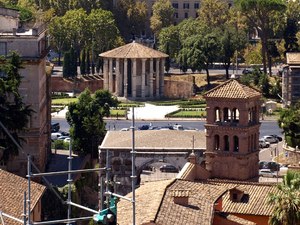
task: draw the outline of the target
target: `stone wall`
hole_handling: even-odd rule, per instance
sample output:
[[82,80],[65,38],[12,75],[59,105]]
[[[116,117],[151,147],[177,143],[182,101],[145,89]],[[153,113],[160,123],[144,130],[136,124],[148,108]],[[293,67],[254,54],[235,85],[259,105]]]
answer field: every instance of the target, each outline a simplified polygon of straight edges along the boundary
[[164,96],[167,98],[189,98],[193,96],[193,83],[188,81],[169,80],[166,80],[165,78],[164,85]]
[[103,81],[101,77],[97,76],[87,76],[85,77],[77,78],[74,84],[73,80],[65,79],[62,77],[53,77],[51,78],[52,86],[52,92],[72,92],[75,90],[76,93],[79,93],[83,91],[87,88],[92,92],[94,92],[99,89],[103,89]]

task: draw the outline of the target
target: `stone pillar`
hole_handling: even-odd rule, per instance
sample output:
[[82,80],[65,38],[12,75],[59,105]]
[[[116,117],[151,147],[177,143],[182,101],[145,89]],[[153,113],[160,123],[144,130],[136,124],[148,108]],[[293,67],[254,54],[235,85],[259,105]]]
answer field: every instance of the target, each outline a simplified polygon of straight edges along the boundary
[[122,92],[122,80],[120,72],[120,59],[116,59],[116,66],[115,70],[116,76],[116,94],[117,96],[121,96]]
[[164,95],[164,70],[165,60],[163,57],[161,60],[161,65],[160,70],[161,68],[160,77],[160,96],[163,97]]
[[137,59],[132,59],[133,63],[132,74],[132,96],[135,100],[136,96],[136,86],[137,82],[136,78],[137,74]]
[[151,58],[150,61],[150,67],[149,82],[149,90],[150,88],[149,93],[149,97],[152,98],[153,98],[153,58]]
[[156,97],[159,98],[160,96],[160,66],[159,68],[160,63],[160,59],[158,57],[156,60]]
[[113,91],[113,60],[111,57],[109,60],[109,92],[113,93],[114,89]]
[[124,97],[126,97],[127,99],[128,95],[127,89],[128,87],[128,61],[125,57],[124,61],[124,65],[123,69],[124,75]]
[[104,84],[104,89],[107,90],[108,90],[109,82],[109,78],[108,63],[108,59],[106,58],[104,58],[103,72]]
[[142,79],[141,83],[142,81],[141,88],[141,96],[144,100],[145,96],[145,81],[146,83],[145,78],[146,74],[145,73],[145,69],[146,59],[142,59]]

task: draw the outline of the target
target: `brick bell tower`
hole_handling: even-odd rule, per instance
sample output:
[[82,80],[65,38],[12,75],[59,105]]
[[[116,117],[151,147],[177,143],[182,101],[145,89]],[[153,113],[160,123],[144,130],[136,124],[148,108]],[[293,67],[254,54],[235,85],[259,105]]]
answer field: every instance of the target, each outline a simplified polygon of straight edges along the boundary
[[231,79],[204,94],[207,104],[207,120],[205,125],[206,131],[206,141],[205,164],[206,168],[211,174],[211,178],[238,180],[253,180],[258,178],[259,146],[258,142],[259,138],[259,131],[260,125],[259,118],[261,93],[257,90],[241,84],[236,79]]

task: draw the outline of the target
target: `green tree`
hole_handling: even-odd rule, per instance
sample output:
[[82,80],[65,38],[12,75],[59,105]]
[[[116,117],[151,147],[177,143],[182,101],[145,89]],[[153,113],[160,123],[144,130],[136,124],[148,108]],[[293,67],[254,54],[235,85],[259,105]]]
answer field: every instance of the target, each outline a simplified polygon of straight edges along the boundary
[[299,172],[292,172],[288,171],[284,178],[282,183],[277,186],[277,192],[269,194],[269,200],[268,200],[270,204],[274,205],[273,213],[269,221],[270,225],[300,225],[300,176]]
[[246,33],[242,30],[237,30],[237,28],[232,26],[228,25],[222,33],[224,35],[220,35],[220,39],[221,49],[220,59],[223,63],[224,67],[226,71],[226,79],[229,79],[229,70],[234,54],[245,47],[246,43]]
[[113,48],[119,46],[123,43],[121,39],[119,31],[115,23],[114,17],[112,13],[108,11],[101,9],[94,9],[88,16],[86,20],[86,25],[87,23],[86,29],[87,31],[85,40],[90,43],[86,43],[86,46],[93,50],[97,52],[91,54],[96,55],[103,52]]
[[94,156],[96,156],[98,151],[97,147],[102,141],[106,133],[105,128],[105,123],[102,117],[109,116],[109,108],[117,105],[117,101],[108,91],[100,90],[96,91],[93,96],[88,89],[81,93],[77,102],[71,103],[69,105],[69,111],[67,114],[67,120],[70,125],[70,134],[72,138],[72,142],[75,151],[80,152],[85,154],[90,153]]
[[202,21],[203,22],[208,26],[206,27],[214,28],[222,26],[228,21],[229,17],[229,6],[227,1],[221,0],[204,0],[201,2],[201,6],[199,10],[199,15],[198,19]]
[[287,23],[286,27],[284,31],[284,39],[285,43],[284,46],[286,50],[286,52],[298,52],[299,50],[299,46],[298,44],[296,35],[299,30],[298,27],[298,21],[295,21],[297,20],[291,18],[287,18]]
[[65,32],[66,32],[66,28],[62,17],[54,17],[49,24],[49,31],[51,38],[51,44],[53,48],[57,51],[58,55],[58,64],[60,67],[61,63],[61,56],[63,49],[63,48],[67,41],[67,38]]
[[80,71],[82,75],[86,74],[86,61],[85,63],[86,57],[86,51],[85,48],[82,52],[81,62],[79,63],[81,63],[80,66]]
[[[15,52],[13,52],[6,58],[1,57],[0,62],[0,120],[2,123],[20,145],[24,140],[19,136],[19,132],[26,132],[26,128],[29,121],[29,119],[33,112],[30,108],[30,106],[25,104],[22,97],[19,92],[19,88],[21,83],[22,78],[18,71],[22,68],[22,64],[20,56]],[[0,162],[6,162],[9,160],[10,156],[17,155],[18,151],[17,146],[13,142],[8,136],[6,132],[0,126],[0,152],[3,151],[0,155]]]
[[70,74],[72,73],[71,64],[71,60],[72,62],[70,51],[64,53],[63,69],[63,77],[65,77],[66,78],[71,76]]
[[89,50],[87,50],[86,59],[86,70],[87,74],[90,74],[91,72],[90,65],[91,67],[90,60],[90,54]]
[[152,30],[156,37],[158,37],[160,32],[162,28],[167,27],[173,24],[174,20],[174,15],[175,11],[170,1],[171,0],[156,0],[152,7],[153,13],[153,14],[150,19],[150,26]]
[[[179,31],[177,26],[172,25],[168,27],[162,29],[159,35],[159,46],[158,48],[159,50],[164,52],[169,55],[169,56],[171,59],[175,59],[177,57],[180,47]],[[168,49],[168,53],[167,52]]]
[[299,115],[300,111],[300,103],[296,103],[298,104],[294,104],[287,108],[285,108],[280,111],[280,115],[278,121],[278,123],[279,127],[283,129],[283,134],[284,132],[285,139],[288,145],[295,148],[296,146],[300,146],[300,119]]
[[268,40],[274,36],[275,27],[278,26],[278,22],[283,23],[276,18],[277,17],[284,12],[285,8],[285,2],[282,0],[236,0],[235,4],[247,18],[250,27],[254,27],[257,31],[261,39],[262,47],[262,60],[264,71],[264,73],[267,73],[267,57],[268,59],[267,52]]

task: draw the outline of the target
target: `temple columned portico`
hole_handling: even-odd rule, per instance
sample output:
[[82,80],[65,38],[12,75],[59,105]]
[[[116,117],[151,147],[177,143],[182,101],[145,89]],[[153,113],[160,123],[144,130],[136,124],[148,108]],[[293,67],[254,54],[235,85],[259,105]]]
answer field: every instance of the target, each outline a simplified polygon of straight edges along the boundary
[[149,99],[160,98],[164,96],[164,69],[165,59],[168,55],[134,42],[120,47],[101,54],[100,55],[104,60],[103,68],[104,88],[119,97],[144,100]]

